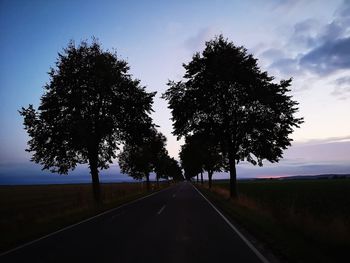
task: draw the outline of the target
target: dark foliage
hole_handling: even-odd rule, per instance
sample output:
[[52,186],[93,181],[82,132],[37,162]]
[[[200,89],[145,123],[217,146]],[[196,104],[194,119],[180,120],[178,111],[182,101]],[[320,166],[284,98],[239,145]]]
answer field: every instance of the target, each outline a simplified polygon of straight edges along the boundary
[[74,169],[77,164],[89,163],[94,187],[95,198],[99,200],[99,186],[98,169],[106,169],[116,155],[115,151],[120,142],[130,141],[152,121],[149,115],[155,93],[147,93],[138,80],[132,79],[128,72],[129,68],[126,62],[118,58],[116,54],[103,50],[95,39],[91,45],[83,41],[78,47],[72,42],[58,56],[56,63],[56,68],[51,68],[49,73],[50,81],[45,87],[45,92],[41,99],[40,107],[36,111],[32,105],[27,108],[22,108],[20,113],[24,118],[24,125],[30,137],[27,151],[33,152],[32,161],[39,163],[46,169],[66,175],[70,169]]
[[215,171],[220,172],[224,165],[224,158],[222,154],[219,142],[213,135],[200,133],[196,133],[185,138],[185,144],[182,146],[180,154],[180,159],[183,167],[185,171],[186,179],[190,180],[189,179],[204,171],[208,172],[209,185],[211,188],[211,182],[212,176]]
[[302,118],[297,118],[293,115],[298,111],[297,104],[288,94],[292,79],[283,80],[278,83],[273,82],[274,78],[259,69],[256,59],[243,47],[239,47],[220,36],[206,43],[206,47],[202,54],[196,53],[188,64],[184,64],[185,71],[184,81],[168,83],[169,88],[162,97],[168,100],[172,115],[174,134],[180,137],[198,133],[206,133],[213,134],[219,141],[223,153],[228,161],[227,168],[230,172],[231,186],[231,196],[236,196],[236,162],[245,160],[254,164],[262,165],[264,159],[276,163],[282,156],[283,150],[289,146],[291,141],[289,135],[293,132],[293,128],[298,127],[303,122]]
[[124,147],[123,150],[119,155],[119,165],[123,173],[126,173],[135,179],[141,179],[146,178],[147,185],[149,188],[149,178],[151,171],[156,173],[157,182],[161,178],[167,179],[168,177],[172,177],[176,180],[181,180],[182,175],[179,172],[177,163],[174,159],[170,158],[166,149],[166,140],[165,136],[152,127],[150,128],[148,133],[144,133],[137,141],[127,143]]
[[184,145],[181,146],[181,150],[179,154],[181,162],[181,165],[184,171],[186,180],[191,180],[191,178],[197,176],[199,172],[200,173],[203,172],[203,159],[201,155],[201,150],[199,146],[196,142],[192,142],[189,137],[187,137]]

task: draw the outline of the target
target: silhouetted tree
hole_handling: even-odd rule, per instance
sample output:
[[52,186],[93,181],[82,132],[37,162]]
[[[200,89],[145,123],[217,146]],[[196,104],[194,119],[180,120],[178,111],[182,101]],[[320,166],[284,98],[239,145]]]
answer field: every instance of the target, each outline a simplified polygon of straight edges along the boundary
[[192,136],[196,140],[197,140],[201,149],[201,156],[203,165],[203,169],[208,172],[208,180],[209,188],[211,188],[212,184],[212,177],[214,172],[220,172],[224,166],[224,158],[221,149],[220,144],[216,139],[214,136],[207,134],[196,134]]
[[[201,133],[196,133],[185,138],[185,143],[180,154],[180,158],[183,162],[186,169],[191,169],[195,172],[199,172],[201,175],[201,181],[203,184],[203,170],[207,171],[208,173],[209,188],[211,188],[212,182],[212,177],[214,172],[220,171],[224,165],[224,161],[219,142],[216,139],[213,135]],[[190,171],[187,173],[191,173]]]
[[187,180],[191,180],[191,178],[197,176],[197,183],[198,181],[198,174],[202,172],[203,172],[203,162],[202,153],[198,143],[194,140],[193,139],[192,141],[190,136],[189,136],[185,138],[185,144],[181,146],[181,150],[179,154],[182,168],[183,168],[185,173],[185,177]]
[[182,181],[183,179],[181,168],[178,163],[174,158],[171,158],[167,153],[160,156],[162,157],[158,160],[158,161],[155,167],[155,171],[157,178],[169,179],[170,178],[174,180],[175,181]]
[[168,158],[170,158],[168,155],[167,151],[164,149],[165,150],[164,152],[162,151],[158,154],[156,163],[154,165],[154,169],[157,185],[159,188],[159,180],[162,179],[167,179],[168,177],[167,172]]
[[140,141],[129,142],[125,144],[122,152],[118,155],[119,163],[122,172],[127,174],[135,179],[139,179],[146,178],[147,188],[149,191],[150,187],[150,181],[149,176],[152,171],[156,172],[157,180],[159,179],[158,176],[161,176],[163,172],[161,169],[161,159],[165,157],[162,156],[167,155],[165,147],[166,139],[164,135],[157,131],[153,128],[151,128],[148,133],[144,133],[140,138]]
[[67,174],[70,169],[74,169],[77,164],[88,163],[90,168],[95,201],[100,202],[100,191],[98,170],[107,168],[116,156],[115,150],[118,149],[118,143],[127,140],[131,141],[134,136],[151,122],[149,115],[155,93],[147,93],[138,80],[132,79],[128,73],[129,67],[126,62],[118,58],[116,54],[108,51],[103,51],[99,43],[94,39],[91,45],[84,41],[77,46],[72,42],[59,54],[56,63],[56,68],[51,68],[49,73],[50,79],[49,83],[45,85],[45,92],[42,96],[38,111],[31,105],[27,108],[22,108],[20,113],[24,118],[24,125],[30,137],[27,151],[33,152],[32,161],[43,165],[43,169],[48,169],[53,172]]
[[183,181],[184,179],[181,168],[178,162],[174,158],[170,158],[168,162],[167,171],[168,176],[174,180],[175,181]]
[[261,166],[264,159],[276,163],[282,156],[283,150],[289,146],[291,141],[288,136],[292,133],[294,127],[299,127],[303,120],[294,116],[298,109],[295,101],[288,95],[291,79],[283,80],[278,83],[273,82],[274,78],[259,69],[256,59],[243,47],[238,47],[221,36],[207,42],[202,54],[196,53],[188,64],[184,64],[185,71],[184,81],[176,82],[170,81],[168,84],[169,88],[162,97],[169,101],[169,107],[172,111],[174,134],[180,137],[199,132],[211,131],[219,139],[222,150],[228,161],[228,169],[230,173],[230,189],[231,197],[237,197],[236,180],[236,162],[244,160]]

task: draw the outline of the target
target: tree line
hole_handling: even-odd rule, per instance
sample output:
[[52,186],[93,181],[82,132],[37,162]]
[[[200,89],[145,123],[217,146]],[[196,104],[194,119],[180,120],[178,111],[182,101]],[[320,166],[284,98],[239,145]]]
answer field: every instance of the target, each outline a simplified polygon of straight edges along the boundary
[[178,181],[183,179],[182,168],[187,180],[207,170],[210,187],[214,171],[229,171],[230,175],[231,197],[237,196],[236,183],[236,163],[245,160],[254,164],[262,165],[262,161],[266,159],[271,162],[277,162],[282,156],[283,151],[291,144],[290,133],[304,121],[293,116],[298,111],[297,104],[288,94],[292,79],[274,82],[273,77],[259,69],[256,59],[243,47],[238,47],[220,35],[207,43],[203,53],[196,53],[188,64],[183,64],[186,71],[181,82],[168,81],[168,90],[161,96],[168,101],[172,114],[174,133],[178,138],[185,137],[185,142],[180,151],[181,168],[175,159],[170,157],[166,149],[166,137],[158,131],[151,117],[153,99],[157,92],[148,92],[138,79],[134,79],[129,72],[130,68],[127,62],[119,58],[116,53],[103,50],[100,43],[94,39],[90,45],[86,40],[77,45],[73,41],[59,54],[54,68],[49,71],[49,81],[45,86],[38,110],[31,105],[18,111],[24,118],[24,126],[30,138],[27,151],[33,153],[31,160],[42,165],[42,168],[65,175],[78,165],[88,163],[90,170],[95,200],[100,203],[99,170],[106,169],[117,157],[121,171],[137,179],[145,179],[149,188],[150,174],[155,172],[157,183],[160,179],[171,178]]
[[283,150],[290,146],[292,140],[288,136],[303,122],[303,118],[298,118],[294,116],[298,110],[297,103],[289,94],[292,79],[282,80],[278,82],[274,81],[274,77],[259,68],[256,60],[243,46],[236,46],[221,35],[205,43],[205,50],[201,53],[195,53],[190,62],[183,65],[185,72],[183,80],[178,82],[172,81],[167,82],[169,87],[163,96],[169,103],[169,107],[172,112],[174,135],[185,138],[185,145],[181,148],[180,156],[185,172],[186,177],[191,177],[206,170],[208,172],[209,186],[211,186],[213,171],[228,171],[230,176],[230,194],[233,198],[237,197],[236,174],[236,164],[243,161],[262,166],[264,161],[277,162],[282,158]]

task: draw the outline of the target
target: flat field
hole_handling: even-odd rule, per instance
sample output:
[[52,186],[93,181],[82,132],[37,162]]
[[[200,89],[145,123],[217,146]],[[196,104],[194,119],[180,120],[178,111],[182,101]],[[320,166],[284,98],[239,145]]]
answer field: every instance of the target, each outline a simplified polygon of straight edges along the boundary
[[[0,186],[0,252],[20,244],[54,231],[71,224],[108,209],[137,198],[143,195],[147,194],[146,185],[141,183],[115,183],[113,184],[101,184],[103,203],[101,207],[96,207],[93,200],[92,189],[91,184],[59,185],[14,186]],[[152,184],[152,190],[156,190],[155,184]],[[167,183],[162,183],[160,187],[165,187]]]
[[283,261],[298,262],[341,262],[350,250],[350,179],[317,179],[313,180],[272,180],[238,181],[239,198],[235,201],[228,200],[229,181],[214,181],[213,190],[208,192],[207,188],[202,189],[234,219],[275,250]]

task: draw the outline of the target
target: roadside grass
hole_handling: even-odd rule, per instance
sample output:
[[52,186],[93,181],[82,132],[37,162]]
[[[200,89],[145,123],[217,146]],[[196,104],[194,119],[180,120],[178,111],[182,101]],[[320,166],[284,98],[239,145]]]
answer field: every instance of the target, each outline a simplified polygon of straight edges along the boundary
[[276,256],[283,262],[344,262],[350,250],[350,179],[336,179],[332,180],[274,180],[238,181],[239,198],[235,200],[229,200],[229,181],[215,181],[210,191],[206,185],[200,188],[206,195],[230,217],[273,251]]
[[[109,184],[101,184],[102,198],[103,204],[97,208],[93,199],[92,188],[91,184],[55,185],[15,186],[0,186],[0,251],[2,252],[14,247],[62,228],[122,204],[146,195],[150,193],[146,190],[146,185],[141,183],[113,183]],[[152,191],[156,191],[165,187],[169,186],[170,183],[162,182],[159,188],[154,184],[152,184]]]

